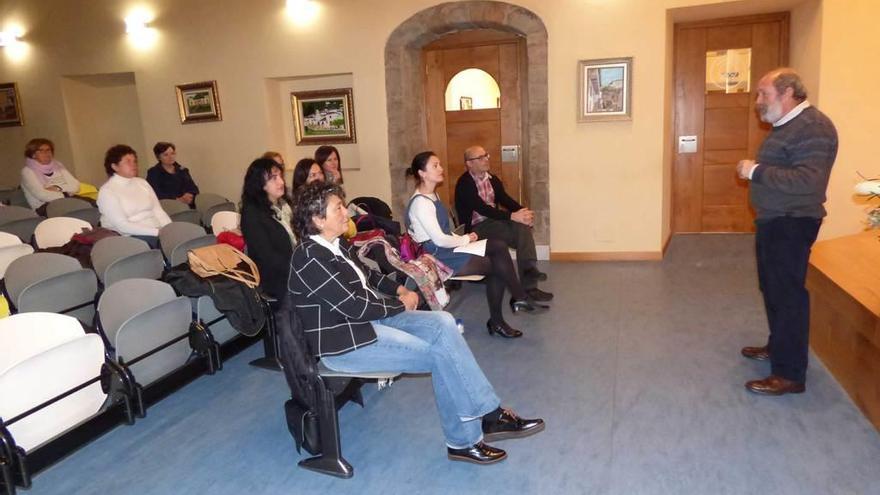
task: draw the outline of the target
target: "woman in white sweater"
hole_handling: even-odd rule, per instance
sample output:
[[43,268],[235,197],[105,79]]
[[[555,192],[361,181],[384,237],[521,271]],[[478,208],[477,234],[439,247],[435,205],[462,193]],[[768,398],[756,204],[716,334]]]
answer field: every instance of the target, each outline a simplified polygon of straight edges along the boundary
[[25,148],[26,165],[21,171],[21,187],[27,201],[31,208],[36,210],[48,202],[75,194],[79,191],[80,183],[61,163],[54,159],[54,143],[50,140],[43,138],[36,138],[29,141]]
[[101,225],[120,234],[141,238],[153,247],[157,247],[159,229],[172,221],[162,208],[151,186],[143,179],[138,176],[138,164],[136,151],[126,145],[115,145],[106,152],[104,164],[105,170],[110,178],[99,190],[97,203],[101,216]]

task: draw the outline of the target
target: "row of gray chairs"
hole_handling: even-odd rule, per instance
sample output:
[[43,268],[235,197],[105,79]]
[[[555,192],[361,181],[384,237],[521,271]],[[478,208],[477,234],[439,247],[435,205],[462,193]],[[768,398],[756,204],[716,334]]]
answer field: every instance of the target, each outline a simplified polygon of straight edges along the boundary
[[235,204],[224,197],[220,195],[212,193],[201,193],[195,197],[195,209],[191,209],[188,205],[173,199],[168,199],[160,200],[162,207],[173,221],[178,221],[192,223],[198,225],[202,225],[208,228],[211,226],[211,219],[215,213],[223,211],[236,211]]
[[[162,207],[169,215],[173,221],[185,222],[203,226],[210,230],[212,217],[219,212],[236,212],[235,204],[224,197],[213,193],[206,193],[196,196],[196,210],[190,209],[187,205],[175,200],[160,200]],[[37,226],[45,219],[26,206],[11,205],[0,208],[0,231],[6,232],[16,235],[25,243],[30,243]],[[100,219],[100,213],[93,205],[80,198],[71,197],[58,199],[47,203],[46,213],[48,218],[61,217],[76,218],[87,222],[93,227],[98,227]]]

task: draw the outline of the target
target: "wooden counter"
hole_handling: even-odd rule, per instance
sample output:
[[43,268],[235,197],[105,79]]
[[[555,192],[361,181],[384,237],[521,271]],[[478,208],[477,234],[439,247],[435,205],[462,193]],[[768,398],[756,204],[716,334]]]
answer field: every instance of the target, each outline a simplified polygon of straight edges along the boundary
[[875,427],[880,431],[880,231],[874,230],[850,236],[818,242],[814,245],[807,277],[807,286],[810,292],[811,306],[811,347],[829,370]]

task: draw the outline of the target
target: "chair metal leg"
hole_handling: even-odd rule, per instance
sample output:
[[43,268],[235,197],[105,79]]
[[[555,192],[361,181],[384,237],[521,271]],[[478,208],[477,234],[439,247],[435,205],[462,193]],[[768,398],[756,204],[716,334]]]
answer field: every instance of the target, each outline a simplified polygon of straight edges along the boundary
[[263,304],[266,315],[266,324],[263,338],[264,356],[251,361],[249,364],[256,367],[273,371],[282,371],[282,366],[278,357],[280,351],[278,338],[275,323],[274,312],[265,300]]
[[322,454],[299,462],[299,466],[317,472],[343,478],[351,478],[354,474],[353,467],[342,457],[337,412],[334,393],[324,385],[323,380],[318,378],[317,383],[320,389],[318,393],[318,402],[320,422],[319,426],[322,446]]
[[13,471],[14,465],[16,461],[15,451],[16,447],[10,433],[4,426],[0,426],[0,480],[2,483],[3,495],[15,495],[16,491],[15,477]]

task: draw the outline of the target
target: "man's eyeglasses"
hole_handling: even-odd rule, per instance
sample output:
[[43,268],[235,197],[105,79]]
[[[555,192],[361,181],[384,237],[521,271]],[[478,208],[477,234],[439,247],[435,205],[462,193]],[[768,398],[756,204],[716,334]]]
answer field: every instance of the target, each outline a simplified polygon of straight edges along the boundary
[[465,160],[467,161],[480,160],[484,159],[488,159],[490,158],[490,154],[489,153],[485,153],[485,154],[474,157],[472,157]]

